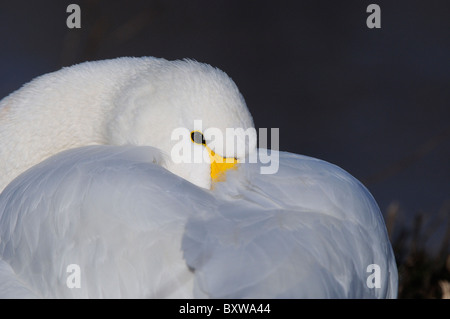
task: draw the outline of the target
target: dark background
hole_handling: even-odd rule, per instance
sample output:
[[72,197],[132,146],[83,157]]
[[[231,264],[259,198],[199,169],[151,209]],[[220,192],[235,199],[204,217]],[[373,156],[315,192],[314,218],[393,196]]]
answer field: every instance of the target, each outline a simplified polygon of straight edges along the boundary
[[[244,96],[258,128],[280,128],[280,149],[323,159],[342,167],[365,184],[376,199],[387,221],[389,231],[401,239],[403,227],[428,226],[428,237],[421,240],[429,253],[447,255],[450,221],[450,1],[360,1],[76,1],[0,1],[0,98],[8,94],[36,76],[79,62],[126,56],[154,56],[169,59],[191,58],[220,68],[233,78]],[[366,8],[371,2],[381,6],[381,29],[368,29]],[[72,2],[81,6],[81,29],[68,29],[66,8]]]

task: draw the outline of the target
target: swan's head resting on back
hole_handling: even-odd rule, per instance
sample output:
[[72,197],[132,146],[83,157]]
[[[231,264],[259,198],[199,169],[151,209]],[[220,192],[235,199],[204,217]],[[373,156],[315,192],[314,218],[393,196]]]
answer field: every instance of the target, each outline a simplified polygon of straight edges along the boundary
[[107,126],[110,143],[118,145],[126,144],[155,146],[166,155],[165,167],[170,171],[201,187],[210,188],[215,180],[223,180],[224,172],[256,149],[256,133],[251,115],[242,96],[234,82],[222,71],[209,65],[189,60],[177,61],[157,60],[149,66],[148,71],[137,76],[125,86],[115,100],[117,104]]

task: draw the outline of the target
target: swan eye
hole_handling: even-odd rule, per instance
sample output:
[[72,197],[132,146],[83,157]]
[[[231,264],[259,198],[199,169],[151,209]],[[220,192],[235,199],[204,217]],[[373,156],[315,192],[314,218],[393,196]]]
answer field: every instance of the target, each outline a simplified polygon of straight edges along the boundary
[[191,134],[191,138],[192,142],[196,143],[197,144],[206,145],[206,143],[203,134],[199,131],[192,131]]

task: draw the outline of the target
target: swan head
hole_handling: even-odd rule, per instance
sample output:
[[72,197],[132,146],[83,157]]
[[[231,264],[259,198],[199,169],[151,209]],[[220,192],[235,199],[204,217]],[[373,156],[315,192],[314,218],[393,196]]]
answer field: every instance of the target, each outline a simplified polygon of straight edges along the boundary
[[251,115],[242,96],[233,80],[222,71],[209,65],[190,60],[170,61],[159,59],[148,65],[147,70],[127,84],[116,100],[116,111],[108,124],[110,143],[115,144],[151,145],[161,150],[165,158],[165,168],[202,188],[211,188],[214,182],[224,180],[225,171],[234,167],[249,154],[256,150],[256,133]]

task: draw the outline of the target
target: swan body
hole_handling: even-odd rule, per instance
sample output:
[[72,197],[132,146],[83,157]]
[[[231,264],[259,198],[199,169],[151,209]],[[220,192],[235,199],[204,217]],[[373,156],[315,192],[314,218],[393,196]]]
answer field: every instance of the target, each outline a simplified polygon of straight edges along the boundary
[[[211,173],[213,160],[200,163],[178,163],[169,155],[175,144],[171,137],[172,131],[182,126],[188,132],[196,132],[195,121],[200,119],[204,128],[253,128],[253,120],[234,82],[222,71],[194,61],[170,61],[153,58],[121,58],[113,60],[85,63],[39,77],[0,101],[0,261],[0,298],[345,298],[396,298],[398,277],[395,260],[381,212],[368,190],[347,172],[327,162],[291,153],[272,151],[279,170],[274,174],[261,174],[262,163],[245,161],[248,156],[267,152],[256,148],[256,136],[239,136],[241,148],[223,150],[226,140],[215,143],[206,134],[199,140],[187,140],[188,146],[208,157],[232,158],[240,162],[235,170],[227,170],[226,181],[214,182]],[[75,274],[78,282],[72,286]]]

